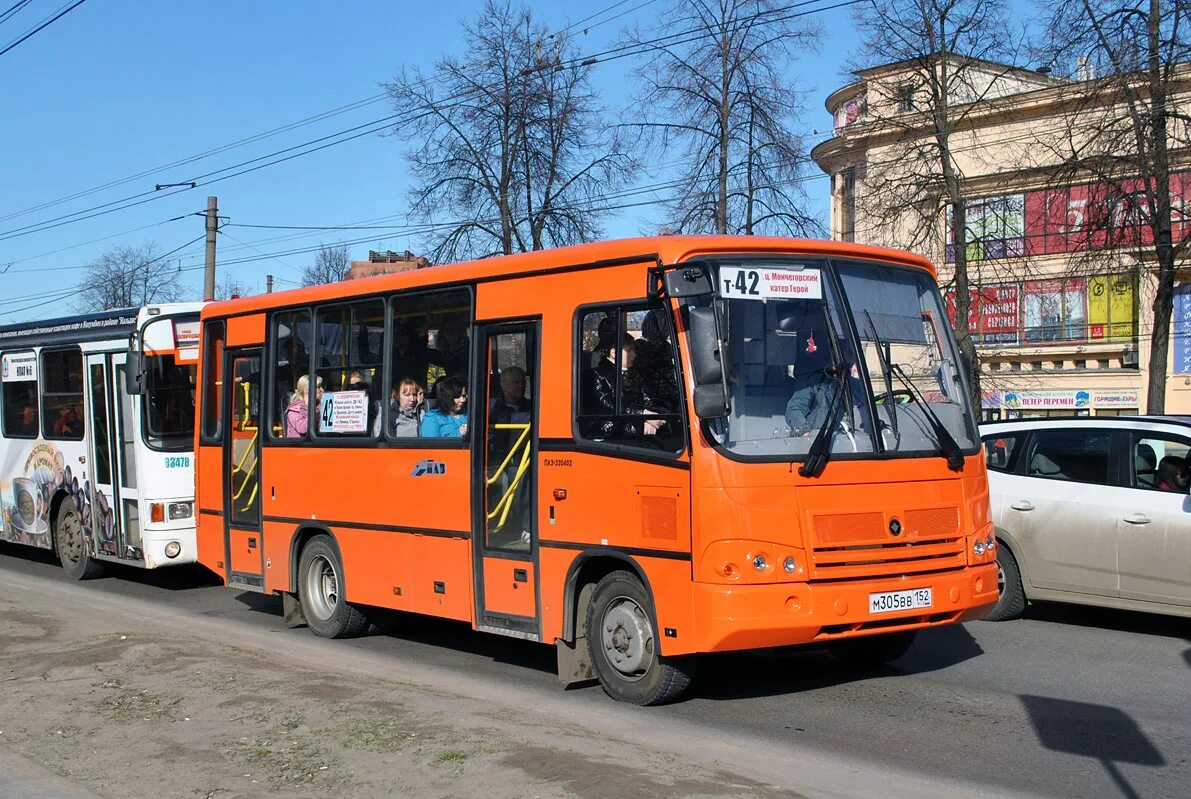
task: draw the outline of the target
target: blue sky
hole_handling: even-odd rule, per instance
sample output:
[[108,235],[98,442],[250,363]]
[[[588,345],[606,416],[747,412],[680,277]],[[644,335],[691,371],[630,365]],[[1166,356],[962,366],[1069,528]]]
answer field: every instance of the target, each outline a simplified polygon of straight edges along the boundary
[[[112,246],[154,240],[164,253],[200,236],[207,194],[219,195],[221,213],[238,225],[285,225],[404,224],[406,177],[400,140],[372,135],[258,171],[76,223],[22,236],[18,229],[152,190],[156,184],[178,182],[389,115],[394,109],[384,100],[180,167],[160,170],[72,201],[17,216],[10,215],[376,95],[402,65],[430,67],[443,53],[457,53],[461,45],[459,20],[474,15],[483,2],[418,3],[353,0],[336,3],[307,0],[218,0],[202,3],[90,0],[0,58],[0,270],[0,322],[56,316],[73,311],[66,299],[35,306],[52,290],[65,290],[82,278],[84,266]],[[274,274],[279,289],[290,286],[311,254],[262,255],[372,235],[373,231],[308,233],[229,226],[219,241],[220,268],[255,290],[263,290],[265,274]],[[793,76],[807,92],[806,129],[813,144],[831,127],[822,100],[844,81],[839,72],[853,42],[848,8],[813,15],[823,29],[820,52],[800,60]],[[653,25],[667,1],[631,0],[608,14],[631,12],[607,24],[597,24],[578,42],[583,53],[601,51],[629,24]],[[616,0],[576,3],[533,0],[528,4],[543,21],[557,29],[613,4]],[[34,0],[15,17],[0,24],[0,49],[61,7],[67,0]],[[595,84],[610,105],[623,99],[632,62],[618,61],[595,67]],[[605,222],[608,236],[634,235],[649,229],[650,209],[633,209]],[[418,240],[377,229],[376,238],[350,246],[354,258],[365,258],[369,248],[417,249]],[[186,270],[178,278],[200,291],[201,240],[174,255]],[[806,182],[815,209],[826,223],[827,180]]]

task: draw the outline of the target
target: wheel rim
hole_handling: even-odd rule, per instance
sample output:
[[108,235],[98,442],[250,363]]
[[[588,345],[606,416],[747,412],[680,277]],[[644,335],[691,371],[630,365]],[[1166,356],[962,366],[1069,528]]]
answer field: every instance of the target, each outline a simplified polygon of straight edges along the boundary
[[78,564],[83,554],[83,541],[81,521],[77,513],[69,511],[62,514],[59,525],[57,536],[60,559],[67,565],[74,566]]
[[1004,569],[999,562],[997,565],[997,585],[999,594],[1003,594],[1005,587],[1005,578]]
[[310,561],[303,592],[314,615],[320,619],[330,619],[339,604],[339,583],[335,565],[325,556],[317,555]]
[[644,677],[653,662],[654,648],[654,636],[651,622],[641,606],[632,598],[621,596],[610,602],[604,614],[601,626],[601,636],[602,650],[609,665],[626,680],[635,681]]

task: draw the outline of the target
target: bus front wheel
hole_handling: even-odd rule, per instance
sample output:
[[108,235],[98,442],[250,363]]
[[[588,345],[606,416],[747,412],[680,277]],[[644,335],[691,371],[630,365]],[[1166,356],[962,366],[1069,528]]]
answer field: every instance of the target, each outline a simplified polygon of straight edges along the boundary
[[326,535],[313,537],[303,548],[299,564],[299,599],[308,626],[318,636],[328,638],[343,638],[356,637],[367,631],[369,624],[365,615],[357,608],[346,601],[343,595],[343,564],[337,549]]
[[74,499],[65,497],[59,506],[54,528],[54,541],[56,553],[67,576],[74,580],[92,579],[101,575],[103,571],[103,565],[88,556],[81,515]]
[[616,571],[605,576],[597,584],[587,611],[587,639],[592,662],[603,689],[611,698],[639,705],[656,705],[676,701],[687,689],[693,676],[694,662],[692,658],[666,658],[661,655],[655,627],[653,604],[638,577],[626,571]]

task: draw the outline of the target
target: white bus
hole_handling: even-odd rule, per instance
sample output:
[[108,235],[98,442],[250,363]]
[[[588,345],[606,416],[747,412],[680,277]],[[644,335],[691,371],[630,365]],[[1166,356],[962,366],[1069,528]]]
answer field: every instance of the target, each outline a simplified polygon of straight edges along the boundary
[[54,550],[69,577],[80,580],[101,574],[105,561],[151,568],[195,562],[194,477],[194,391],[198,359],[200,303],[177,303],[118,310],[0,327],[0,541]]

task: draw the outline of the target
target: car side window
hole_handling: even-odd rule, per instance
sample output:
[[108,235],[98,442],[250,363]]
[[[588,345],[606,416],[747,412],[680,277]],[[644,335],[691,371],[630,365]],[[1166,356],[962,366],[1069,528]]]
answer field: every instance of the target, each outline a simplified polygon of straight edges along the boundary
[[1012,457],[1020,440],[1020,435],[997,435],[987,436],[983,440],[988,468],[998,471],[1009,471]]
[[1026,475],[1034,477],[1106,485],[1113,483],[1111,470],[1112,456],[1112,438],[1109,432],[1091,430],[1062,429],[1056,430],[1036,431],[1026,454]]
[[1136,488],[1178,493],[1188,493],[1191,471],[1191,443],[1178,437],[1139,433],[1131,435],[1131,486]]

